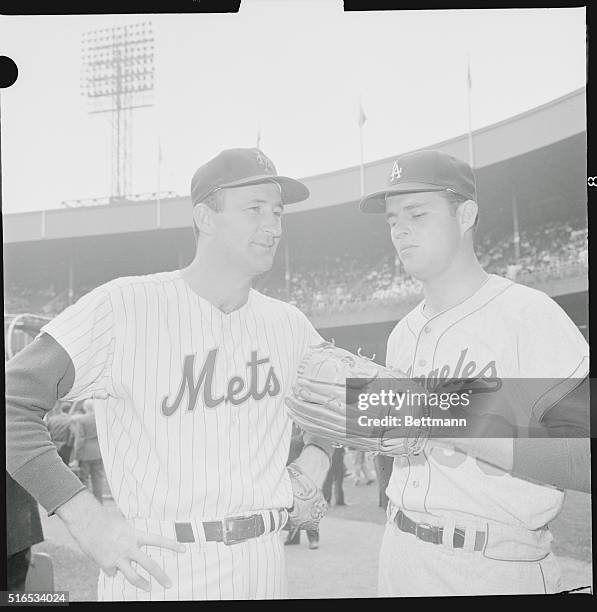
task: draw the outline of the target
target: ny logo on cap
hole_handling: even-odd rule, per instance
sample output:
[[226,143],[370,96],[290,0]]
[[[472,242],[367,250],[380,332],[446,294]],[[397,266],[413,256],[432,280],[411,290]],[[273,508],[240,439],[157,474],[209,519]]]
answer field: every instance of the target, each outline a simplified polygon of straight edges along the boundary
[[390,184],[391,183],[401,178],[403,170],[402,169],[398,164],[397,159],[395,162],[394,160],[389,180]]
[[256,159],[257,163],[263,167],[265,171],[273,172],[273,164],[264,154],[257,150],[256,153]]

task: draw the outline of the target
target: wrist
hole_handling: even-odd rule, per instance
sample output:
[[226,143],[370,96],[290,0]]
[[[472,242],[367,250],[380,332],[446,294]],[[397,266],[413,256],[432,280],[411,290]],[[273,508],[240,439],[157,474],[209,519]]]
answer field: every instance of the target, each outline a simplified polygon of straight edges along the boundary
[[299,456],[294,462],[304,473],[310,477],[320,489],[329,469],[330,461],[325,451],[314,445],[307,445]]
[[68,527],[75,526],[82,526],[94,522],[96,513],[102,508],[92,494],[86,489],[80,491],[63,504],[57,508],[55,512],[65,523]]

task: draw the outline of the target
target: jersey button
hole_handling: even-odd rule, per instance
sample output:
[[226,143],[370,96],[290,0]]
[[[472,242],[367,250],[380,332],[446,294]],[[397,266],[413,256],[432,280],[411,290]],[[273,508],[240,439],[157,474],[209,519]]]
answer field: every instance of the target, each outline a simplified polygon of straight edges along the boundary
[[415,480],[412,484],[413,488],[418,488],[419,486],[419,481]]
[[426,365],[426,361],[424,359],[420,359],[422,360],[419,360],[418,364],[420,365],[418,366],[424,367]]
[[427,326],[424,327],[424,331],[427,335],[428,334],[431,332],[431,327],[427,325]]

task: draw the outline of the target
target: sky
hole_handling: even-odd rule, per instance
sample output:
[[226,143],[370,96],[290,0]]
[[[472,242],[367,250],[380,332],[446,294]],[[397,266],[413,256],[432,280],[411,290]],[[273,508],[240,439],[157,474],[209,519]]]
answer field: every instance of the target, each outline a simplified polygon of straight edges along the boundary
[[89,114],[88,101],[81,95],[81,37],[83,32],[152,20],[156,46],[154,107],[134,111],[132,192],[173,191],[181,195],[189,194],[190,178],[197,167],[226,148],[255,146],[259,130],[261,148],[275,163],[279,173],[302,178],[356,165],[360,163],[359,97],[367,118],[362,130],[364,163],[440,142],[467,132],[467,60],[471,70],[471,118],[473,130],[498,122],[573,91],[586,84],[586,33],[584,9],[541,9],[345,12],[339,0],[245,0],[238,14],[208,15],[0,16],[0,55],[12,56],[19,68],[18,83],[0,93],[2,148],[3,214],[60,207],[63,201],[109,196],[111,188],[111,120],[109,114]]

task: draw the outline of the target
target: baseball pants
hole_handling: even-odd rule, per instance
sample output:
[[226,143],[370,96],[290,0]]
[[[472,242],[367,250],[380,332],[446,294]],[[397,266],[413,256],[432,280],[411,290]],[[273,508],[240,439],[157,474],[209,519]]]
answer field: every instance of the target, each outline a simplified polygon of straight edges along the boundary
[[562,590],[559,565],[552,552],[539,561],[511,561],[490,559],[484,556],[482,551],[470,551],[422,541],[411,534],[400,531],[395,525],[387,522],[380,553],[378,583],[378,595],[383,597],[493,595],[518,594],[551,594]]
[[[276,530],[259,537],[228,545],[221,542],[209,542],[185,543],[186,552],[178,553],[165,549],[148,547],[143,551],[163,568],[174,585],[166,590],[142,568],[138,566],[137,571],[151,583],[152,590],[147,592],[132,586],[119,571],[113,578],[100,571],[98,583],[98,601],[144,601],[277,599],[286,597],[286,575],[283,540],[280,531]],[[172,523],[152,520],[136,519],[134,523],[135,528],[175,539]]]

